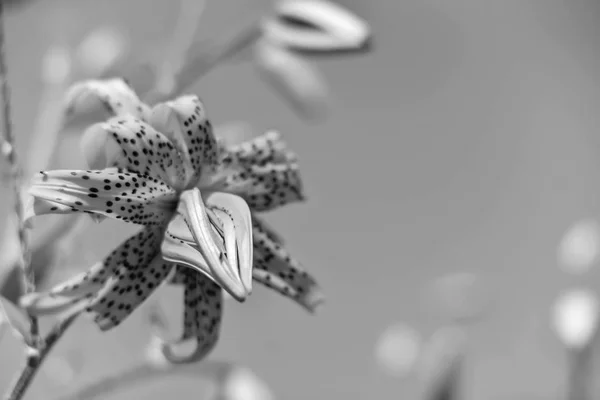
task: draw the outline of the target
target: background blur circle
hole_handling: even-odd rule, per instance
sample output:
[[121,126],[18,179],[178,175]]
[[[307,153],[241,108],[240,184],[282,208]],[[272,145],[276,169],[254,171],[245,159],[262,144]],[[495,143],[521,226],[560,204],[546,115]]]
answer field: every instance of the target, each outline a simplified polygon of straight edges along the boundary
[[77,50],[77,57],[80,65],[86,76],[96,77],[106,71],[120,59],[126,51],[128,44],[127,39],[120,30],[115,27],[107,26],[103,26],[94,30],[87,35],[80,44]]
[[241,367],[237,367],[232,370],[225,380],[219,398],[223,400],[274,400],[275,398],[271,390],[268,385],[249,369]]
[[412,372],[419,357],[422,339],[417,330],[410,326],[402,323],[397,323],[387,328],[380,336],[376,344],[375,355],[379,367],[388,374],[397,377],[404,377]]
[[595,333],[597,328],[598,314],[598,300],[595,294],[589,290],[581,288],[577,288],[566,291],[559,295],[554,304],[552,311],[552,321],[554,330],[558,337],[567,347],[574,348],[579,348],[583,347],[588,343]]
[[561,269],[568,273],[577,274],[581,274],[590,270],[593,265],[597,260],[600,253],[600,226],[595,220],[583,220],[572,224],[562,238],[558,248],[558,262]]

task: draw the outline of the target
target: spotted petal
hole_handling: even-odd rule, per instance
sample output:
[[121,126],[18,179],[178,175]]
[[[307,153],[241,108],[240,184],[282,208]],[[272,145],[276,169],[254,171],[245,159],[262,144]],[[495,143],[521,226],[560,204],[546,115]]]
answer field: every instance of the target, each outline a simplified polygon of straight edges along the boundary
[[213,133],[212,125],[208,119],[205,107],[198,97],[194,95],[187,95],[166,103],[159,104],[153,108],[150,120],[152,126],[167,136],[181,153],[187,168],[188,186],[195,185],[198,180],[204,181],[211,178],[215,173],[219,164],[217,141]]
[[281,245],[273,241],[269,236],[266,231],[262,230],[259,225],[254,225],[254,267],[253,276],[255,280],[265,285],[294,300],[307,309],[312,312],[324,301],[324,297],[318,285],[312,276],[309,275],[297,260],[292,257]]
[[285,241],[283,237],[262,217],[254,213],[252,216],[252,222],[253,228],[262,231],[272,241],[280,245],[284,245]]
[[[106,284],[96,295],[86,311],[94,317],[94,321],[104,332],[118,325],[130,315],[138,306],[144,302],[165,279],[175,265],[166,261],[158,254],[159,242],[153,242],[152,250],[144,254],[137,253],[137,257],[134,262],[120,264],[114,274],[110,276]],[[136,255],[135,249],[131,249]]]
[[123,242],[102,261],[97,263],[87,271],[78,274],[58,285],[46,292],[40,292],[27,295],[21,298],[21,306],[28,310],[28,312],[34,315],[54,314],[63,311],[84,299],[90,299],[103,288],[109,278],[115,274],[120,266],[136,265],[140,259],[148,259],[156,254],[162,238],[163,227],[150,225],[145,227],[137,233]]
[[149,116],[149,107],[142,103],[131,87],[127,83],[124,79],[118,78],[103,80],[90,80],[75,84],[67,92],[65,101],[66,105],[65,112],[68,118],[81,113],[93,112],[99,109],[104,109],[106,113],[106,117],[131,115],[137,118],[144,120]]
[[91,169],[100,169],[108,167],[119,167],[143,175],[148,175],[159,179],[176,189],[182,189],[185,184],[185,171],[183,161],[179,153],[167,137],[139,119],[129,115],[122,117],[115,117],[104,123],[96,124],[87,129],[82,138],[82,148]]
[[285,164],[268,163],[264,165],[254,165],[233,172],[228,175],[222,190],[239,195],[246,200],[248,204],[253,211],[267,211],[293,202],[302,201],[305,199],[302,180],[299,172],[299,168],[297,162],[292,162]]
[[221,162],[225,168],[231,168],[248,167],[254,165],[264,165],[268,163],[287,163],[296,161],[296,155],[289,150],[280,133],[276,131],[269,131],[252,139],[233,146],[228,146],[223,143],[221,145]]
[[33,197],[33,203],[28,212],[28,217],[52,213],[61,214],[76,212],[84,212],[106,216],[137,224],[149,225],[166,223],[176,204],[176,192],[163,182],[157,179],[131,172],[111,168],[102,170],[91,171],[73,170],[59,170],[42,172],[33,178],[29,192]]
[[[205,206],[199,190],[195,188],[181,193],[178,211],[179,215],[174,217],[169,225],[162,248],[163,257],[167,260],[188,266],[206,275],[212,279],[239,301],[244,301],[249,293],[244,284],[237,264],[233,264],[228,260],[224,236],[231,233],[225,231],[223,223],[218,217]],[[186,230],[181,223],[182,219],[188,229]]]
[[[188,268],[178,267],[176,275],[179,275],[184,284],[184,327],[182,336],[177,342],[168,344],[164,347],[163,352],[168,360],[173,363],[187,363],[201,360],[212,350],[218,341],[222,314],[222,290],[218,285],[206,276]],[[190,339],[196,339],[196,347],[192,355],[179,356],[174,353],[171,346],[179,344]]]

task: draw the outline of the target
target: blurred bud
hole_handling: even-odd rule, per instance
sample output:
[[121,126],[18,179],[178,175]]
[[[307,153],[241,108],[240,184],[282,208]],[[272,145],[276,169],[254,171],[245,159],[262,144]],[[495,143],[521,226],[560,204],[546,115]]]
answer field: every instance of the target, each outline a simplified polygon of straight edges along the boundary
[[418,332],[412,327],[402,324],[396,324],[386,329],[379,338],[375,351],[377,360],[383,370],[389,374],[394,376],[401,377],[408,375],[413,369],[419,356],[421,344],[421,338]]
[[266,383],[257,376],[248,368],[236,367],[231,371],[225,379],[222,387],[220,391],[220,399],[225,400],[272,400],[275,398],[271,390]]
[[264,34],[266,38],[283,46],[297,51],[316,52],[329,52],[363,50],[368,46],[371,34],[368,24],[350,11],[335,3],[324,0],[287,0],[279,2],[276,8],[276,18],[272,18],[265,21],[263,26]]
[[327,85],[318,70],[306,61],[280,46],[266,41],[261,41],[255,47],[255,63],[261,75],[293,108],[299,115],[305,118],[317,119],[322,116],[327,107],[328,97]]
[[15,337],[23,341],[26,345],[30,344],[32,339],[30,335],[30,322],[26,313],[16,305],[0,295],[0,324],[5,324],[9,326]]
[[42,61],[42,80],[49,85],[60,85],[68,81],[71,74],[72,68],[71,53],[68,47],[61,45],[53,45],[46,53]]
[[487,297],[484,292],[481,284],[475,274],[464,272],[462,273],[454,273],[443,276],[434,281],[432,297],[435,303],[435,307],[442,316],[445,319],[452,323],[457,322],[470,322],[478,319],[482,317],[486,305]]
[[558,337],[564,344],[568,348],[580,349],[586,346],[594,335],[597,329],[598,315],[598,301],[596,296],[590,291],[583,289],[572,289],[562,294],[557,298],[552,311],[553,327]]
[[86,76],[97,77],[112,66],[126,53],[127,47],[127,40],[121,32],[115,27],[104,26],[92,31],[80,44],[77,51],[77,58]]
[[558,247],[558,256],[559,266],[566,272],[575,274],[579,274],[587,272],[597,260],[600,253],[600,226],[596,221],[590,220],[583,220],[572,225],[567,231],[563,237]]

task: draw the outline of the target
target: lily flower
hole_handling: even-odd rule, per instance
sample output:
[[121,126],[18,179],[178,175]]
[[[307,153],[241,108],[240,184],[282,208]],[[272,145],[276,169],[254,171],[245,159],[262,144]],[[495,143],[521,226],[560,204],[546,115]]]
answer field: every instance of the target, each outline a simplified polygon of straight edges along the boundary
[[284,248],[281,238],[255,214],[305,199],[296,158],[275,131],[235,146],[228,146],[216,139],[204,105],[196,95],[187,95],[151,108],[141,103],[131,88],[121,79],[80,84],[71,94],[69,110],[76,112],[79,97],[89,106],[95,101],[113,115],[107,122],[91,125],[84,134],[81,146],[91,169],[42,171],[33,179],[29,192],[32,198],[28,215],[87,213],[96,221],[112,218],[144,226],[138,233],[126,240],[102,261],[45,293],[35,293],[22,298],[21,304],[33,315],[51,314],[68,310],[85,310],[103,331],[118,325],[164,281],[184,285],[185,293],[184,329],[180,341],[195,338],[198,344],[193,359],[203,358],[214,346],[218,338],[222,307],[222,288],[239,301],[244,301],[251,293],[253,279],[278,291],[311,311],[324,299],[316,282]]

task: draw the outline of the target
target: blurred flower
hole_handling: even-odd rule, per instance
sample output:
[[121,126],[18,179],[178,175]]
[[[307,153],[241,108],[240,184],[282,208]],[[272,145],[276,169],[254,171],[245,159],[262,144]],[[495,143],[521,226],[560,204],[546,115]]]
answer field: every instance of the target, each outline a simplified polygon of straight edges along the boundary
[[600,227],[596,221],[590,220],[583,220],[574,224],[567,230],[560,243],[558,249],[559,266],[566,272],[576,274],[580,274],[589,270],[597,260],[600,253]]
[[595,334],[597,329],[598,317],[598,301],[596,295],[589,291],[584,289],[570,289],[559,296],[554,305],[552,312],[552,317],[553,327],[559,339],[563,342],[566,347],[574,349],[580,349],[586,346]]
[[262,34],[254,47],[254,61],[262,77],[280,95],[286,100],[299,115],[307,119],[319,119],[325,114],[329,97],[328,88],[318,69],[295,53],[318,53],[322,55],[334,55],[343,52],[349,53],[362,51],[368,48],[371,38],[370,28],[366,22],[340,5],[326,0],[281,0],[276,3],[274,15],[263,19],[261,26]]
[[398,376],[406,376],[412,371],[420,354],[421,338],[418,332],[413,328],[404,324],[396,324],[386,329],[379,338],[376,348],[376,358],[382,368],[391,375]]
[[251,293],[253,279],[290,297],[309,310],[313,310],[323,299],[315,281],[283,247],[280,242],[253,212],[266,211],[303,199],[302,186],[295,155],[287,149],[279,134],[271,132],[236,146],[228,146],[217,142],[204,107],[197,96],[184,96],[151,109],[140,101],[123,80],[87,81],[72,90],[72,109],[75,114],[81,102],[100,104],[114,116],[105,123],[94,124],[83,134],[83,150],[91,170],[59,170],[43,172],[34,178],[30,190],[32,197],[29,215],[88,213],[96,222],[109,217],[144,226],[141,231],[124,242],[99,264],[45,293],[36,293],[22,298],[22,304],[33,314],[57,313],[67,309],[86,310],[103,331],[119,324],[152,293],[175,267],[171,283],[184,285],[185,314],[183,335],[177,343],[195,338],[198,347],[192,356],[172,361],[182,362],[201,358],[211,350],[218,338],[222,308],[221,287],[241,302]]
[[284,0],[278,2],[276,8],[276,18],[267,19],[263,25],[264,34],[265,38],[282,46],[296,51],[311,52],[334,53],[341,51],[357,51],[364,50],[371,40],[371,34],[368,24],[357,16],[340,5],[326,0]]

